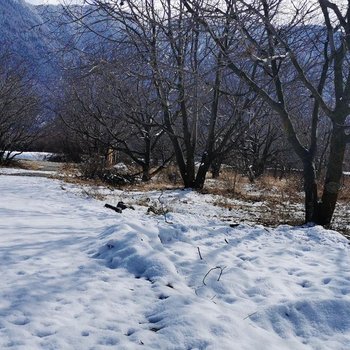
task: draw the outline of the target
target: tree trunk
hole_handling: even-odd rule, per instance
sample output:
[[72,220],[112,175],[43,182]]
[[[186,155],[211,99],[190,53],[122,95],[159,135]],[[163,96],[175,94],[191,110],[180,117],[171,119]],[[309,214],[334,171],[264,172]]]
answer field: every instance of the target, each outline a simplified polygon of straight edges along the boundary
[[333,124],[333,127],[330,145],[330,151],[322,197],[319,207],[317,221],[318,224],[326,226],[330,225],[332,219],[341,185],[343,163],[346,146],[345,134],[342,127]]
[[211,170],[212,178],[215,179],[219,178],[220,175],[222,162],[218,159],[217,160],[213,162],[211,166]]
[[142,170],[142,182],[146,182],[150,180],[151,178],[150,172],[150,168],[149,163],[147,165],[147,163],[143,165]]
[[184,174],[181,173],[185,188],[195,188],[195,175],[196,171],[195,167],[194,150],[192,147],[188,148],[189,146],[186,149],[187,154],[186,161],[186,173]]
[[308,223],[317,221],[318,211],[318,198],[317,187],[315,166],[312,157],[309,157],[312,159],[304,159],[303,164],[304,189],[305,197],[305,222]]
[[206,160],[200,164],[197,174],[194,184],[194,188],[197,189],[203,189],[206,178],[206,175],[210,167],[211,162],[209,161],[211,160]]
[[145,151],[144,162],[142,166],[142,181],[145,182],[149,181],[151,178],[150,171],[151,165],[150,167],[151,159],[151,141],[149,137],[149,135],[148,134],[145,138]]

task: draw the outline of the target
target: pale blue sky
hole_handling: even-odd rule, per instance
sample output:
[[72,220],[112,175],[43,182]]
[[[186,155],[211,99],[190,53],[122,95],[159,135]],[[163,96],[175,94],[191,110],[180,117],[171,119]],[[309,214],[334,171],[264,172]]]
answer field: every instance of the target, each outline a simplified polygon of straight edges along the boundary
[[84,1],[82,0],[24,0],[28,3],[36,5],[45,4],[56,4],[54,5],[60,4],[64,4],[68,5],[69,4],[74,4],[81,3]]
[[60,0],[24,0],[27,2],[35,5],[42,4],[59,4],[60,2]]

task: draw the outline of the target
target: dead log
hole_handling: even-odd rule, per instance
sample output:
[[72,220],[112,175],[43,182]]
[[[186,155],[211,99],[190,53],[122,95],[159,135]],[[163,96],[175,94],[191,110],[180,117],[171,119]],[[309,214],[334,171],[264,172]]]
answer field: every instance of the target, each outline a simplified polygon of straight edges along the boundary
[[104,206],[105,207],[109,209],[113,210],[118,213],[122,213],[122,209],[111,205],[106,203]]

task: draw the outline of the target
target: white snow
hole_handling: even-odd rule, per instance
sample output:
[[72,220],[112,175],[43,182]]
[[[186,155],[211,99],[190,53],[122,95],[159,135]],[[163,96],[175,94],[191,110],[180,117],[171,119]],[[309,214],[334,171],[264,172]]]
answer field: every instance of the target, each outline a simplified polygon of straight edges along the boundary
[[127,173],[129,170],[126,164],[125,164],[121,162],[120,162],[116,164],[112,167],[118,171]]
[[53,156],[53,153],[43,152],[19,152],[13,151],[12,154],[14,154],[16,160],[23,160],[40,161],[44,161],[48,159],[52,156]]
[[42,176],[49,175],[55,175],[56,173],[56,171],[52,171],[34,170],[30,169],[14,168],[1,168],[0,166],[0,175],[27,175],[25,176],[34,175],[44,175]]
[[[293,228],[285,225],[274,229],[257,226],[241,225],[233,227],[215,217],[219,208],[203,201],[203,196],[191,191],[167,191],[159,199],[159,193],[149,193],[148,205],[157,202],[167,215],[146,214],[148,208],[138,203],[139,193],[127,196],[129,201],[134,200],[136,210],[126,209],[121,215],[104,208],[102,202],[89,198],[76,187],[53,179],[1,175],[0,180],[0,258],[1,274],[0,295],[0,349],[38,350],[43,349],[97,349],[234,349],[245,350],[322,349],[348,350],[350,341],[350,269],[349,242],[338,233],[318,227]],[[123,192],[115,190],[112,205],[123,199]]]

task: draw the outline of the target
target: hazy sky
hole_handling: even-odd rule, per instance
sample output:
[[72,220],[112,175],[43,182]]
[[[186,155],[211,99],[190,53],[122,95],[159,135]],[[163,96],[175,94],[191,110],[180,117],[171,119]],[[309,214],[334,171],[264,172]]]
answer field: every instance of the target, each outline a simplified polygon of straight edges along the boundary
[[37,5],[40,4],[56,4],[60,3],[60,0],[25,0],[26,2]]

